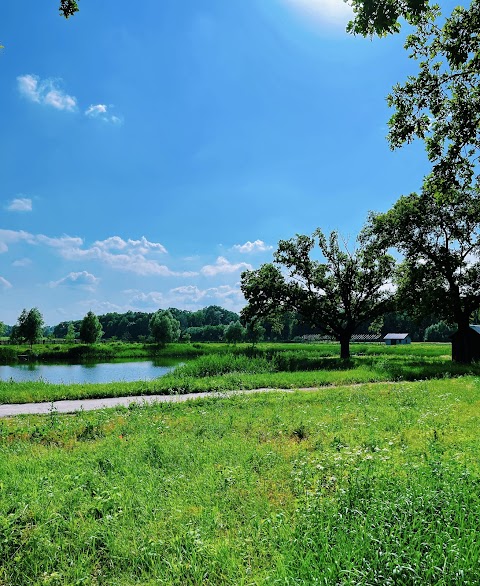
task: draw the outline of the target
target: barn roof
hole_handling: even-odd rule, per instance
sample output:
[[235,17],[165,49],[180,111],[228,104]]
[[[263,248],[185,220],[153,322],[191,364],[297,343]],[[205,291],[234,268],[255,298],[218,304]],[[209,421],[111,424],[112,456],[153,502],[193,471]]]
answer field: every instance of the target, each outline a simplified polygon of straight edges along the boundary
[[473,330],[477,333],[480,334],[480,325],[471,324],[470,327]]
[[[402,340],[408,337],[410,335],[407,333],[389,333],[382,339],[387,340]],[[478,326],[479,327],[480,329],[480,326]]]

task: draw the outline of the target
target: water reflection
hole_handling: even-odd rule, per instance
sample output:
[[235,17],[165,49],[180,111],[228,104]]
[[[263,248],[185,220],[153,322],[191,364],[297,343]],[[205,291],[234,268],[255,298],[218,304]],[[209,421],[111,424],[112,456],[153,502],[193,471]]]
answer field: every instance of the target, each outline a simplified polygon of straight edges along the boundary
[[24,363],[13,366],[0,366],[0,380],[5,381],[25,382],[42,381],[57,384],[84,384],[103,383],[123,381],[127,382],[141,380],[151,380],[165,375],[178,365],[178,361],[156,361],[142,361],[120,362],[75,364],[60,364]]

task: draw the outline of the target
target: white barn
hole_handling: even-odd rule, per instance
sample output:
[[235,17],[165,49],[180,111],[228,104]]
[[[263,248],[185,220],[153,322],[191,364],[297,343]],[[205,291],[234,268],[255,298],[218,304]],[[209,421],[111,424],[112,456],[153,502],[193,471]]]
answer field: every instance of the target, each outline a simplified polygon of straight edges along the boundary
[[383,339],[386,345],[409,344],[411,343],[411,338],[408,333],[388,333]]

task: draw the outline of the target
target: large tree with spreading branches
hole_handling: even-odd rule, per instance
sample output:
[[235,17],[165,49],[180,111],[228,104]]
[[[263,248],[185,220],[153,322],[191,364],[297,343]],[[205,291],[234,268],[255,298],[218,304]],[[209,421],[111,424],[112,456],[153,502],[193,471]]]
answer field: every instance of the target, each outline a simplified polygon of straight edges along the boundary
[[379,239],[379,245],[395,246],[404,257],[398,275],[398,299],[409,312],[421,317],[433,314],[458,328],[458,350],[455,357],[457,362],[468,363],[473,360],[472,349],[469,344],[469,325],[472,314],[480,308],[480,192],[472,189],[467,193],[453,189],[446,191],[436,191],[433,184],[426,184],[421,194],[414,193],[400,198],[387,213],[371,214],[366,233]]
[[289,240],[280,241],[272,263],[263,265],[257,270],[243,272],[241,280],[241,288],[248,304],[242,311],[242,319],[247,322],[261,318],[275,318],[285,311],[296,311],[305,322],[334,337],[340,342],[342,359],[350,358],[349,344],[351,336],[359,326],[384,314],[392,308],[393,295],[388,286],[394,270],[394,259],[386,253],[386,247],[379,247],[375,240],[359,239],[355,250],[349,250],[348,246],[342,245],[336,232],[332,232],[328,239],[319,228],[312,236],[299,235]]

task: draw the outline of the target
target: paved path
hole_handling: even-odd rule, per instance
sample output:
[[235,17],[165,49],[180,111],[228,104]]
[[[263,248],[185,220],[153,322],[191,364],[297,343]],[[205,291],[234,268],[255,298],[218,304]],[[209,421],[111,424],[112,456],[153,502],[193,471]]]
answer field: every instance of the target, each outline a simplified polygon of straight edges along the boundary
[[[293,392],[293,389],[273,389],[261,388],[260,389],[237,391],[223,392],[207,392],[193,393],[178,395],[149,395],[107,398],[93,399],[65,400],[50,402],[15,404],[0,404],[0,417],[7,417],[24,414],[47,414],[53,411],[60,413],[71,413],[82,410],[88,411],[101,409],[106,407],[127,406],[134,403],[141,405],[159,402],[180,402],[207,397],[225,397],[237,394],[245,394],[274,391],[287,392]],[[315,389],[297,389],[300,390],[317,390]]]

